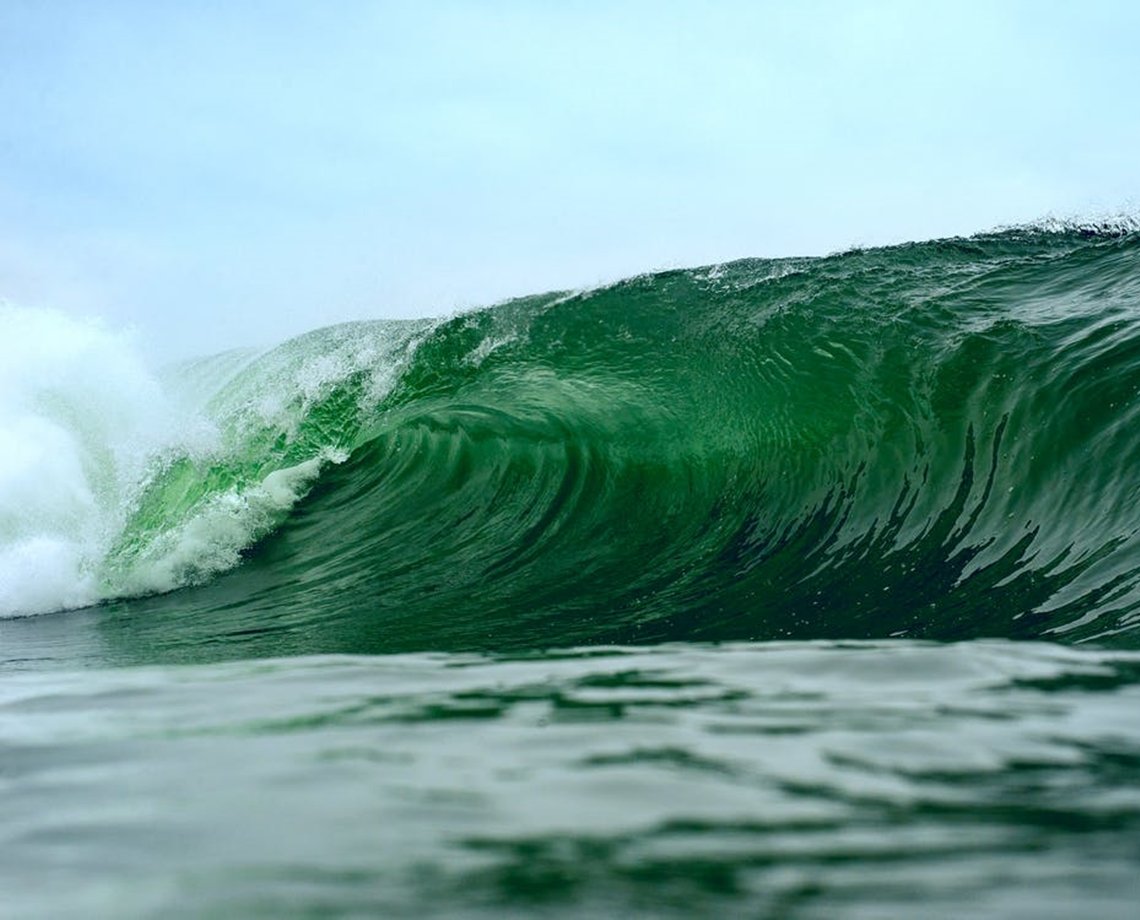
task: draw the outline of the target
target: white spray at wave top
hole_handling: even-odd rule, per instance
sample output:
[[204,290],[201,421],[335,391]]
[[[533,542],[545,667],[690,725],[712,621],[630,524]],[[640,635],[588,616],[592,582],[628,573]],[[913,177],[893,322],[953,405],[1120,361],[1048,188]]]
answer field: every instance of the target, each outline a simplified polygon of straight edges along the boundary
[[294,457],[289,466],[268,465],[255,478],[206,495],[189,507],[173,509],[169,519],[126,556],[114,557],[143,495],[181,457],[203,470],[241,452],[245,435],[270,430],[289,440],[310,406],[363,366],[369,368],[369,383],[362,396],[371,406],[390,390],[397,372],[416,347],[423,324],[401,324],[384,333],[372,328],[366,335],[354,324],[317,331],[259,357],[254,353],[228,353],[173,368],[168,381],[161,382],[133,349],[130,337],[51,311],[26,309],[0,304],[0,618],[85,606],[113,597],[162,592],[203,581],[240,563],[243,550],[272,529],[313,484],[325,464],[343,462],[348,454],[335,444],[312,444],[308,456]]
[[127,511],[154,457],[181,438],[175,416],[154,376],[134,352],[127,337],[110,332],[94,322],[79,321],[55,312],[0,305],[0,616],[36,613],[96,602],[98,564],[122,526]]

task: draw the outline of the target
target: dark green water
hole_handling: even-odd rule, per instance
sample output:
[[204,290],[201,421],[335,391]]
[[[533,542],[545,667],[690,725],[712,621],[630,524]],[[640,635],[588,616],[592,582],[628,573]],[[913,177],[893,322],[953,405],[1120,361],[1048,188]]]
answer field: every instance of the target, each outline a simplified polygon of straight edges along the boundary
[[[0,882],[12,916],[557,916],[960,917],[1131,917],[1140,898],[1140,425],[1140,234],[1128,227],[1034,229],[801,260],[755,261],[641,277],[587,293],[538,296],[436,322],[364,323],[317,331],[264,354],[231,353],[172,369],[165,384],[189,421],[210,427],[208,446],[156,449],[79,568],[97,607],[0,620]],[[0,509],[0,534],[27,558],[36,546],[18,509]],[[94,482],[112,482],[114,452],[87,451]],[[13,615],[33,610],[0,583]],[[35,403],[64,418],[59,395]]]

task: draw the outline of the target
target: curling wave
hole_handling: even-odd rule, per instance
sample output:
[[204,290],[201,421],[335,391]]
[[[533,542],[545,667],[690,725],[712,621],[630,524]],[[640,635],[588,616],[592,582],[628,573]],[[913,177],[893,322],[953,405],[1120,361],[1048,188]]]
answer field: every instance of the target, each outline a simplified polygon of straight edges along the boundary
[[[11,614],[111,599],[113,629],[182,651],[220,642],[256,644],[263,653],[532,647],[706,639],[1034,637],[1139,644],[1140,558],[1135,501],[1140,477],[1140,232],[1123,226],[1020,228],[977,237],[844,253],[820,259],[758,260],[643,276],[591,291],[537,296],[437,321],[358,323],[312,332],[263,355],[231,353],[171,370],[161,396],[179,425],[148,423],[145,470],[87,451],[80,466],[115,472],[83,561],[81,593],[28,599],[14,582],[0,583],[0,606]],[[14,545],[34,555],[34,539],[67,523],[26,513],[10,487],[0,508],[0,568]],[[37,475],[100,478],[48,467]]]

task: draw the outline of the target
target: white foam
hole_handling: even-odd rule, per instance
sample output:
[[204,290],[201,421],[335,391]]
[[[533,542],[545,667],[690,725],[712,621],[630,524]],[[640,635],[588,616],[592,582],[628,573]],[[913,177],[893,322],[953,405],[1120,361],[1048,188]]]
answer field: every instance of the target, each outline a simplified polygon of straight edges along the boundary
[[156,452],[179,440],[174,417],[155,379],[132,348],[129,337],[114,333],[93,322],[80,321],[52,311],[23,309],[0,304],[0,616],[24,615],[92,603],[99,599],[96,573],[109,544],[122,526],[125,510]]
[[310,489],[326,462],[343,462],[345,454],[328,452],[289,468],[272,472],[258,485],[243,492],[228,491],[215,496],[187,520],[162,533],[145,558],[121,581],[120,590],[130,594],[164,592],[184,585],[200,583],[239,564],[244,549],[270,531],[287,511]]
[[340,444],[311,445],[318,452],[284,469],[265,471],[260,481],[206,496],[191,507],[172,509],[169,520],[149,523],[133,534],[131,519],[149,485],[160,483],[174,460],[186,459],[203,471],[226,462],[270,429],[291,440],[309,407],[359,368],[369,368],[370,378],[362,398],[372,404],[390,389],[403,362],[415,348],[417,328],[364,336],[356,326],[317,331],[256,359],[248,355],[203,360],[172,374],[168,392],[135,350],[131,337],[54,311],[22,309],[0,303],[0,617],[28,615],[96,603],[109,597],[166,591],[204,580],[239,563],[244,549],[274,528],[310,488],[326,464],[343,462],[347,456]]

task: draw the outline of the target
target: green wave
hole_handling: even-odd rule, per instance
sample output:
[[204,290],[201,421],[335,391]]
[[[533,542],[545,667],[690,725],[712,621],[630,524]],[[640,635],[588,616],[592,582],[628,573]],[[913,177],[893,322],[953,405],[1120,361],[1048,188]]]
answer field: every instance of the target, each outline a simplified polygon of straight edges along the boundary
[[1140,446],[1140,232],[1124,227],[1030,229],[808,259],[756,260],[642,276],[600,289],[527,298],[439,321],[358,323],[310,333],[258,359],[232,358],[179,371],[224,435],[211,458],[170,457],[152,480],[102,575],[108,595],[192,585],[175,593],[117,603],[106,629],[179,655],[313,652],[532,648],[575,644],[790,638],[1039,638],[1137,645],[1140,568],[1136,508]]

